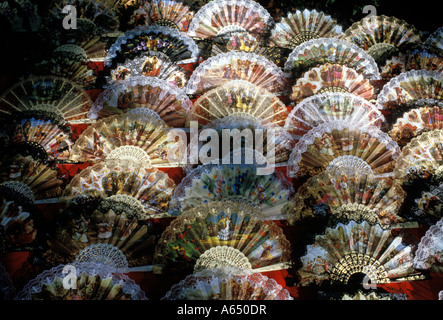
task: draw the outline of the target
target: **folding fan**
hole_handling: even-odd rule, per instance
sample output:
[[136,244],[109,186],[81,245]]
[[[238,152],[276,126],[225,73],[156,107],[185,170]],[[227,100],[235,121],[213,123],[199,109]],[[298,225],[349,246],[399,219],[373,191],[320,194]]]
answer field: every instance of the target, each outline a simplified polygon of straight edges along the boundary
[[199,50],[197,45],[193,39],[178,30],[163,26],[154,25],[150,26],[139,27],[132,30],[128,31],[114,42],[110,48],[105,59],[105,66],[113,66],[115,63],[141,56],[150,51],[162,52],[168,56],[170,60],[176,63],[182,63],[189,61],[196,60],[199,55]]
[[389,132],[389,135],[402,147],[409,143],[411,139],[426,131],[437,129],[443,129],[443,103],[436,103],[436,105],[428,105],[410,110],[404,113],[402,117],[398,118]]
[[343,294],[340,300],[408,300],[402,295],[398,294],[378,293],[374,292],[370,292],[366,293],[361,291],[358,291],[358,292],[352,295],[347,293]]
[[295,84],[292,88],[292,94],[290,95],[290,99],[298,103],[307,97],[317,94],[327,92],[340,92],[351,93],[367,100],[375,99],[375,91],[374,87],[369,80],[352,68],[338,64],[325,63],[318,67],[314,67],[304,73],[302,77],[298,78]]
[[293,108],[286,119],[285,128],[292,134],[301,136],[308,132],[313,128],[334,120],[341,120],[356,124],[360,127],[369,126],[381,127],[385,125],[385,119],[376,103],[371,103],[365,99],[350,93],[332,92],[327,92],[311,96],[304,99]]
[[118,81],[110,86],[100,94],[94,102],[87,116],[92,119],[102,119],[112,115],[123,114],[134,108],[147,108],[153,110],[167,125],[177,127],[183,127],[188,110],[192,107],[192,103],[188,96],[175,85],[163,79],[152,77],[146,77],[142,75],[131,77],[125,80]]
[[299,76],[310,69],[326,63],[332,63],[344,65],[355,70],[360,74],[363,74],[366,79],[376,80],[380,79],[378,66],[372,57],[363,50],[352,43],[341,39],[319,38],[307,41],[295,47],[288,57],[285,63],[284,71],[295,76]]
[[207,165],[200,166],[188,173],[175,190],[170,203],[170,214],[175,215],[202,203],[206,203],[214,201],[234,199],[251,203],[260,206],[263,218],[274,219],[280,216],[282,207],[288,202],[290,192],[292,192],[292,187],[290,183],[282,174],[276,173],[268,175],[261,175],[257,174],[256,167],[252,165]]
[[262,87],[253,84],[245,80],[232,80],[221,85],[205,93],[196,100],[188,114],[187,123],[187,127],[193,121],[198,121],[199,125],[206,125],[215,119],[219,119],[231,115],[241,115],[252,116],[258,119],[278,125],[283,125],[288,113],[287,109],[284,103],[276,96]]
[[395,17],[390,17],[383,15],[378,16],[372,16],[366,17],[356,22],[347,29],[344,34],[344,39],[354,43],[361,48],[368,52],[374,59],[377,63],[381,62],[404,45],[415,43],[419,43],[421,40],[420,32],[413,26],[402,20]]
[[363,274],[369,278],[371,284],[375,284],[415,280],[420,279],[420,275],[413,269],[413,246],[403,243],[403,234],[395,236],[390,229],[383,229],[378,224],[373,225],[365,221],[358,223],[353,220],[345,224],[339,223],[334,227],[327,227],[323,234],[316,235],[314,244],[306,246],[306,254],[300,258],[302,265],[298,272],[301,278],[300,285],[304,286],[313,283],[321,283],[325,281],[348,283],[353,275]]
[[265,276],[259,273],[252,273],[249,271],[233,268],[214,268],[205,270],[189,275],[183,280],[171,287],[171,288],[161,300],[293,300],[289,292],[280,285],[273,279]]
[[313,175],[325,170],[328,165],[336,167],[345,168],[351,172],[359,171],[362,166],[365,170],[376,175],[386,174],[392,171],[394,166],[395,160],[400,153],[400,148],[389,136],[376,127],[370,126],[361,127],[355,126],[350,121],[333,120],[320,126],[313,128],[300,139],[293,149],[288,162],[288,175],[295,176]]
[[77,264],[72,264],[60,265],[44,271],[39,274],[36,278],[32,280],[20,291],[15,300],[147,300],[144,291],[131,279],[127,275],[120,273],[113,273],[111,269],[100,264],[92,264],[81,263]]
[[443,99],[442,92],[443,76],[440,72],[424,70],[411,70],[403,73],[398,76],[393,78],[387,83],[383,87],[377,97],[377,101],[386,109],[396,109],[406,104],[410,104],[422,99],[432,99],[442,101]]
[[418,269],[431,270],[438,272],[443,272],[443,219],[440,219],[437,223],[429,228],[426,233],[421,239],[414,257],[414,267]]
[[343,34],[342,27],[338,25],[337,21],[330,16],[320,11],[303,9],[303,11],[297,10],[293,13],[289,12],[287,16],[282,18],[282,21],[276,24],[272,31],[270,39],[271,44],[292,49],[306,41],[316,38],[341,38]]
[[425,132],[414,138],[404,147],[396,161],[394,171],[394,177],[403,183],[410,184],[416,179],[420,178],[439,177],[443,177],[443,130],[437,129],[431,131]]
[[91,107],[92,101],[88,94],[81,86],[66,78],[54,76],[37,76],[27,78],[15,84],[4,93],[0,99],[0,113],[7,114],[12,114],[16,112],[27,112],[28,115],[35,115],[42,114],[47,118],[58,119],[62,119],[70,124],[75,123],[87,122],[86,115]]
[[70,160],[75,161],[80,161],[99,162],[107,158],[117,159],[131,157],[141,157],[146,165],[161,166],[170,166],[168,159],[174,152],[170,150],[177,144],[169,138],[169,133],[168,128],[164,122],[153,116],[147,116],[144,112],[130,115],[115,115],[99,120],[87,128],[78,138],[72,148]]
[[439,27],[438,29],[428,36],[428,38],[424,41],[424,45],[425,45],[429,46],[433,48],[442,50],[443,48],[443,27]]
[[233,52],[224,53],[211,57],[203,62],[195,69],[188,82],[186,89],[186,94],[200,95],[227,82],[234,80],[244,80],[261,87],[272,93],[277,93],[285,91],[287,86],[287,79],[282,70],[272,62],[262,56],[252,53],[232,51]]
[[257,272],[286,268],[290,257],[290,244],[279,227],[273,221],[263,221],[258,218],[259,213],[246,204],[239,202],[219,201],[200,205],[188,210],[171,222],[162,235],[157,245],[154,258],[154,273],[165,273],[171,271],[183,271],[188,272],[192,269],[196,272],[206,269],[225,266],[246,269],[251,269]]
[[114,160],[107,160],[88,167],[84,169],[74,177],[64,190],[63,196],[70,198],[82,195],[89,195],[98,196],[106,198],[115,195],[123,196],[122,201],[131,201],[131,198],[137,200],[135,205],[144,207],[144,211],[142,215],[145,219],[150,216],[157,215],[161,215],[167,212],[170,199],[175,188],[175,183],[169,178],[167,174],[154,168],[151,168],[134,161],[118,158]]
[[328,170],[310,178],[300,187],[295,195],[291,200],[290,209],[286,212],[288,220],[292,223],[309,217],[324,216],[331,216],[332,221],[340,221],[353,220],[358,221],[363,219],[368,222],[380,224],[384,229],[394,223],[403,222],[403,219],[398,216],[398,212],[406,196],[406,194],[399,184],[398,184],[390,178],[382,179],[376,179],[372,174],[360,174],[348,175],[343,171]]
[[147,52],[145,55],[128,60],[123,63],[118,63],[110,72],[110,76],[106,78],[109,85],[119,81],[127,79],[130,77],[139,76],[156,77],[160,79],[166,80],[180,88],[183,88],[186,84],[188,79],[184,70],[175,63],[170,60],[169,57],[161,52],[151,51],[153,52]]

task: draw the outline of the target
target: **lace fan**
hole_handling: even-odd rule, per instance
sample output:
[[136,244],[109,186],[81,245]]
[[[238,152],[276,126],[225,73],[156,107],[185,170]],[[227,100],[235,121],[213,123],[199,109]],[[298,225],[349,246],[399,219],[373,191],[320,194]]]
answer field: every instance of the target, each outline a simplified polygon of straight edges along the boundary
[[344,34],[344,39],[354,43],[361,48],[368,52],[374,59],[378,63],[382,62],[387,57],[398,51],[399,48],[408,44],[420,43],[421,39],[420,32],[413,26],[409,24],[405,21],[397,18],[382,15],[380,16],[374,16],[366,17],[356,22],[347,29]]
[[381,228],[378,224],[372,225],[365,221],[359,223],[352,221],[345,224],[339,223],[334,227],[328,227],[323,234],[316,235],[314,244],[306,246],[306,254],[300,258],[302,266],[298,271],[301,278],[300,284],[304,286],[314,283],[321,283],[325,281],[347,283],[359,274],[363,274],[369,278],[371,284],[375,284],[414,280],[421,278],[413,268],[413,246],[403,243],[403,234],[395,236],[391,230]]
[[[163,79],[153,77],[135,76],[126,80],[122,80],[115,83],[102,92],[94,102],[87,116],[92,119],[103,119],[112,115],[123,114],[134,108],[145,109],[150,109],[162,119],[168,126],[179,127],[183,127],[185,122],[188,111],[191,107],[192,103],[188,96],[175,85]],[[140,110],[136,112],[144,112]]]
[[192,269],[196,272],[206,269],[225,266],[252,270],[256,272],[286,268],[290,257],[290,244],[280,228],[274,222],[259,220],[255,208],[240,202],[220,201],[201,205],[188,210],[171,222],[171,223],[163,233],[157,245],[154,258],[154,273],[164,273],[172,271],[183,271],[188,272]]
[[292,187],[289,181],[281,174],[275,173],[268,175],[261,175],[257,174],[255,165],[207,165],[205,166],[200,166],[188,173],[175,190],[170,203],[170,213],[173,215],[179,214],[182,210],[187,210],[202,203],[224,200],[235,199],[242,201],[253,203],[260,206],[263,217],[269,219],[275,219],[280,216],[282,207],[288,202],[290,192],[292,192]]
[[403,183],[410,184],[416,179],[421,178],[437,177],[439,178],[443,176],[443,130],[436,129],[431,131],[425,132],[414,138],[403,148],[395,164],[394,173],[394,177]]
[[93,264],[80,263],[74,264],[59,265],[48,270],[43,271],[34,279],[33,279],[20,291],[15,300],[147,300],[145,294],[138,284],[137,284],[125,274],[119,273],[113,273],[111,269],[100,264]]
[[372,57],[363,50],[352,43],[341,39],[319,38],[307,41],[295,47],[288,57],[285,63],[284,71],[295,76],[299,76],[310,69],[326,63],[331,63],[343,65],[353,69],[367,79],[376,80],[380,79],[380,75],[378,66]]
[[200,64],[194,71],[190,78],[186,87],[186,94],[200,95],[225,83],[234,80],[244,80],[261,87],[274,94],[285,91],[287,86],[287,79],[282,70],[272,62],[262,56],[252,53],[231,51],[233,52],[224,53],[211,57]]
[[412,70],[401,74],[398,76],[393,78],[387,83],[383,87],[378,95],[377,100],[386,109],[394,109],[402,107],[402,105],[406,105],[411,104],[423,99],[432,99],[442,101],[443,99],[442,93],[443,75],[439,72],[424,70]]
[[364,220],[371,223],[376,223],[380,225],[384,228],[403,221],[398,214],[400,208],[406,196],[406,192],[394,180],[389,178],[383,179],[376,179],[373,175],[364,173],[348,175],[343,171],[328,170],[310,178],[300,187],[288,207],[291,209],[286,212],[288,219],[292,223],[309,217],[330,216],[333,221],[343,221],[352,220],[359,221]]
[[310,130],[325,123],[335,120],[349,121],[350,123],[354,123],[359,127],[370,126],[381,127],[385,125],[385,119],[383,115],[380,111],[380,107],[375,103],[371,103],[365,99],[349,93],[333,92],[334,93],[327,92],[311,96],[304,99],[293,108],[286,119],[285,128],[292,134],[302,136]]
[[288,175],[295,176],[314,175],[326,169],[326,167],[346,169],[349,173],[363,170],[378,175],[390,173],[393,169],[395,160],[400,153],[400,147],[389,136],[376,127],[370,126],[363,127],[354,125],[348,121],[334,120],[312,129],[299,140],[293,149],[288,162]]
[[375,91],[374,87],[369,80],[352,68],[338,64],[325,63],[317,67],[312,68],[308,71],[304,73],[302,77],[298,78],[295,84],[292,88],[290,99],[298,103],[307,97],[326,92],[340,92],[351,93],[367,100],[375,99]]
[[199,125],[206,125],[215,119],[220,119],[224,117],[232,115],[251,116],[264,121],[273,123],[277,125],[283,125],[288,113],[286,106],[281,101],[278,97],[263,88],[243,80],[232,80],[221,85],[207,92],[196,100],[188,114],[188,117],[186,122],[188,127],[191,121],[198,121]]
[[428,270],[432,270],[436,272],[443,272],[443,219],[440,219],[436,224],[430,227],[420,241],[414,259],[414,267],[418,269]]
[[270,38],[270,43],[281,47],[290,48],[294,48],[306,41],[317,38],[341,38],[343,34],[342,27],[330,16],[320,11],[303,9],[303,11],[297,10],[293,13],[289,12],[287,16],[282,18],[282,21],[276,24],[272,31],[272,34]]
[[293,300],[289,292],[276,282],[274,279],[266,277],[259,273],[252,273],[245,270],[233,268],[215,268],[205,270],[189,275],[183,280],[171,287],[171,288],[161,300]]

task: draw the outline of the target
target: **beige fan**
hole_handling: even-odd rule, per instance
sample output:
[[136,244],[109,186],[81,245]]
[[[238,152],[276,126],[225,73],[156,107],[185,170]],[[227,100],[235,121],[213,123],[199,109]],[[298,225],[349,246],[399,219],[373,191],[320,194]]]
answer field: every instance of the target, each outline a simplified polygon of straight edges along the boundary
[[200,126],[209,124],[211,121],[232,115],[251,116],[264,121],[273,123],[277,125],[283,125],[288,113],[286,106],[281,101],[278,97],[263,88],[243,80],[232,80],[207,92],[194,102],[192,109],[188,112],[187,127],[193,121],[198,121]]
[[310,70],[305,72],[302,77],[298,78],[295,84],[292,88],[292,94],[290,95],[290,99],[298,103],[307,97],[317,94],[328,92],[340,92],[351,93],[367,100],[375,99],[375,91],[374,87],[369,80],[352,68],[338,64],[326,63],[320,66],[311,68]]

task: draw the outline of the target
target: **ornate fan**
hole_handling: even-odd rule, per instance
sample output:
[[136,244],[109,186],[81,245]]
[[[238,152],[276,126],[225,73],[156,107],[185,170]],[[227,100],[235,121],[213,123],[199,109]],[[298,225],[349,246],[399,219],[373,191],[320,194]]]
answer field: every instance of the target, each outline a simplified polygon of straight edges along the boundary
[[304,73],[302,77],[297,79],[296,83],[292,88],[292,94],[290,95],[290,99],[298,103],[307,97],[317,94],[327,92],[340,92],[351,93],[367,100],[375,99],[375,91],[374,87],[369,80],[352,68],[338,64],[325,63],[325,64],[315,67]]
[[311,96],[304,99],[293,108],[286,119],[285,128],[292,134],[301,136],[305,134],[310,130],[325,123],[335,120],[349,121],[351,123],[355,123],[359,127],[370,126],[381,127],[385,125],[385,119],[377,103],[371,103],[365,99],[349,93],[333,92],[327,92]]
[[316,235],[314,244],[307,246],[305,255],[300,258],[302,266],[298,271],[301,278],[300,284],[304,286],[313,283],[321,283],[325,281],[347,283],[354,277],[363,274],[369,278],[371,284],[375,284],[415,280],[420,279],[420,275],[416,273],[413,267],[413,246],[403,243],[403,238],[401,234],[395,236],[391,230],[381,228],[378,224],[372,225],[365,221],[358,223],[353,220],[345,224],[339,223],[334,227],[328,227],[323,234]]
[[411,184],[416,179],[434,177],[443,177],[443,130],[436,129],[431,131],[425,132],[414,138],[403,148],[395,164],[394,173],[395,178],[406,184]]
[[270,221],[263,221],[258,218],[259,213],[254,208],[240,202],[220,201],[201,205],[188,210],[171,222],[158,242],[154,258],[154,273],[163,273],[174,270],[187,272],[193,269],[196,272],[206,269],[225,266],[230,267],[236,267],[257,272],[286,268],[290,257],[290,245],[279,226]]
[[432,99],[442,101],[443,99],[442,92],[443,78],[443,74],[438,72],[425,70],[413,70],[400,74],[399,76],[392,78],[389,82],[385,84],[383,88],[378,95],[377,100],[386,109],[397,109],[405,105],[410,105],[422,99]]
[[76,256],[74,260],[74,264],[83,264],[83,263],[104,265],[111,268],[114,272],[121,273],[129,273],[129,264],[124,253],[117,247],[115,245],[107,243],[95,243],[89,245],[80,251]]
[[165,1],[159,0],[151,0],[147,1],[144,1],[132,14],[129,21],[129,25],[133,26],[150,25],[157,25],[166,26],[183,32],[187,31],[190,23],[194,16],[194,12],[189,3],[191,1],[175,0],[169,0]]
[[424,42],[424,44],[431,47],[436,49],[443,50],[443,27],[441,27],[439,28],[431,34],[428,37]]
[[[123,115],[114,115],[100,120],[88,127],[78,138],[72,148],[70,160],[84,162],[99,162],[105,159],[125,159],[123,158],[140,159],[145,165],[162,166],[169,166],[174,164],[168,162],[169,156],[173,155],[171,150],[176,144],[173,140],[169,139],[169,130],[165,123],[159,119],[155,117],[147,115],[142,113]],[[181,158],[180,154],[177,158]]]
[[61,122],[78,123],[87,122],[86,116],[92,104],[92,100],[84,89],[79,85],[66,78],[53,76],[37,76],[28,78],[15,84],[4,93],[0,99],[0,113],[7,114],[12,114],[18,112],[24,112],[28,115],[44,117],[44,119],[53,119]]
[[179,64],[188,61],[192,61],[197,59],[199,55],[199,50],[197,45],[192,38],[177,30],[163,26],[155,25],[151,26],[139,27],[132,30],[128,31],[117,39],[111,46],[105,59],[105,66],[109,66],[113,67],[117,62],[123,62],[128,59],[132,59],[139,56],[143,56],[147,52],[154,51],[163,53],[169,57],[171,61]]
[[112,269],[100,264],[81,263],[73,264],[60,265],[44,271],[31,281],[20,291],[15,300],[147,300],[145,294],[137,284],[125,274],[119,273],[113,273]]
[[276,24],[272,31],[270,39],[271,44],[292,49],[300,45],[306,41],[317,38],[341,38],[343,34],[342,27],[338,25],[337,21],[330,16],[320,11],[306,9],[302,11],[298,10],[295,13],[289,12],[287,17],[282,18],[282,21]]
[[161,300],[293,300],[289,292],[280,285],[274,280],[262,275],[262,274],[234,268],[214,268],[205,270],[189,275],[183,280],[171,287],[171,288]]
[[261,87],[272,93],[277,93],[286,91],[287,87],[287,79],[282,70],[272,62],[264,57],[254,53],[240,52],[223,53],[208,59],[203,62],[195,69],[188,82],[186,89],[186,94],[200,95],[225,83],[234,80],[244,80]]
[[393,169],[395,161],[400,153],[400,148],[389,136],[376,127],[370,126],[363,127],[355,126],[349,121],[334,120],[312,129],[301,138],[294,147],[289,159],[288,172],[289,176],[295,176],[314,175],[324,170],[328,166],[334,168],[346,169],[349,173],[364,169],[366,174],[367,172],[379,175],[390,173]]
[[215,119],[219,119],[230,115],[251,116],[264,121],[273,123],[277,125],[283,125],[288,113],[286,106],[281,101],[278,97],[263,88],[244,80],[232,80],[221,85],[207,92],[196,100],[188,114],[187,123],[188,127],[191,121],[198,121],[200,126],[208,124]]
[[68,198],[80,196],[98,196],[104,198],[114,196],[118,196],[115,201],[122,201],[136,207],[143,206],[144,212],[139,215],[139,219],[157,215],[161,215],[167,212],[170,199],[175,188],[175,183],[169,178],[167,174],[154,168],[147,167],[135,161],[127,160],[117,158],[114,160],[107,160],[88,167],[84,169],[71,180],[64,190],[63,195]]
[[319,38],[307,41],[295,47],[288,57],[285,64],[284,71],[297,77],[312,68],[327,63],[331,63],[343,65],[353,69],[364,76],[367,79],[376,80],[380,79],[378,67],[373,58],[362,49],[347,41],[339,39]]
[[292,191],[292,185],[282,174],[276,173],[269,175],[261,175],[257,174],[256,167],[252,165],[207,165],[205,166],[200,166],[188,173],[175,190],[170,205],[170,213],[176,215],[197,205],[214,201],[234,199],[251,203],[260,206],[263,217],[270,219],[275,219],[280,216],[282,207],[289,201],[289,195]]
[[405,296],[400,294],[394,294],[382,293],[370,292],[366,293],[361,291],[358,291],[358,292],[352,295],[347,293],[343,294],[340,300],[393,300],[407,300]]
[[309,217],[324,216],[331,216],[332,221],[345,221],[352,220],[359,221],[364,220],[368,222],[380,224],[384,228],[389,227],[393,224],[404,221],[398,216],[398,212],[406,196],[406,192],[403,191],[402,187],[390,178],[382,179],[376,179],[373,175],[364,173],[348,175],[343,171],[326,170],[326,171],[308,179],[298,190],[294,197],[293,197],[286,213],[288,220],[292,223]]
[[418,269],[431,270],[438,272],[443,272],[443,219],[440,219],[437,223],[429,228],[426,233],[421,240],[418,246],[414,259],[414,267]]
[[356,22],[347,29],[344,34],[344,39],[348,41],[352,42],[369,53],[377,63],[379,63],[399,50],[404,45],[415,43],[419,43],[421,40],[420,32],[413,26],[398,18],[381,15],[379,16],[374,16],[366,17]]
[[182,89],[186,85],[188,78],[184,70],[175,63],[171,61],[168,56],[161,52],[151,51],[142,56],[129,60],[127,60],[123,63],[119,63],[110,71],[110,75],[107,79],[108,84],[112,85],[112,84],[129,78],[130,77],[144,76],[149,77],[154,77],[165,80]]
[[134,76],[126,80],[122,80],[113,84],[100,94],[94,102],[87,116],[92,119],[103,119],[112,115],[123,114],[134,108],[145,108],[154,111],[168,126],[179,127],[183,127],[185,122],[188,111],[191,107],[192,103],[188,96],[175,85],[165,80],[159,78],[140,76]]
[[409,143],[411,139],[426,131],[437,129],[443,129],[443,103],[437,102],[433,105],[428,105],[410,110],[404,113],[402,117],[398,118],[389,132],[389,135],[402,147]]

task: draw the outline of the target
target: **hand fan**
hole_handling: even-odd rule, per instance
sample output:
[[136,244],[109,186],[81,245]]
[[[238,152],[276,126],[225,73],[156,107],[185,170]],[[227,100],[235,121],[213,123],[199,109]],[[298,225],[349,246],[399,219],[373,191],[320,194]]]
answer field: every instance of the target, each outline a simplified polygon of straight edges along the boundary
[[428,38],[424,41],[424,45],[430,46],[432,48],[436,49],[443,50],[443,27],[440,27],[428,36]]
[[270,221],[263,221],[258,218],[259,213],[246,204],[228,201],[220,201],[200,205],[184,212],[172,222],[163,233],[157,245],[154,258],[154,273],[199,271],[210,268],[226,266],[247,269],[252,269],[257,272],[286,268],[290,257],[290,245],[279,226]]
[[306,41],[317,38],[341,38],[343,34],[342,27],[330,16],[320,11],[304,9],[303,11],[297,10],[293,13],[289,12],[286,17],[283,17],[281,22],[277,23],[273,29],[270,39],[271,45],[276,45],[278,46],[292,49]]
[[304,73],[302,77],[298,78],[295,84],[292,88],[290,99],[297,103],[310,96],[326,92],[342,92],[354,94],[368,100],[375,98],[375,91],[374,87],[369,80],[355,70],[344,65],[337,64],[325,63],[318,67],[314,67]]
[[293,49],[286,61],[284,67],[285,72],[294,76],[298,77],[310,69],[326,63],[331,63],[343,65],[353,69],[367,79],[376,80],[380,79],[378,66],[372,57],[362,49],[352,43],[341,39],[332,38],[317,38],[302,43]]
[[413,246],[404,243],[402,234],[395,236],[391,230],[381,228],[378,224],[372,225],[365,221],[359,223],[352,221],[345,224],[339,223],[334,227],[328,227],[323,234],[316,235],[314,244],[306,246],[306,254],[300,258],[302,266],[298,271],[301,278],[300,285],[304,286],[314,283],[321,283],[325,281],[347,284],[355,275],[363,274],[369,278],[371,284],[378,284],[421,279],[413,267]]
[[189,275],[183,280],[171,287],[171,288],[161,300],[293,300],[289,292],[280,285],[273,279],[265,276],[259,273],[252,273],[244,270],[233,268],[215,268],[205,270]]
[[440,219],[436,224],[432,226],[427,230],[425,235],[421,239],[414,257],[414,266],[416,269],[431,270],[437,272],[443,272],[443,219]]

